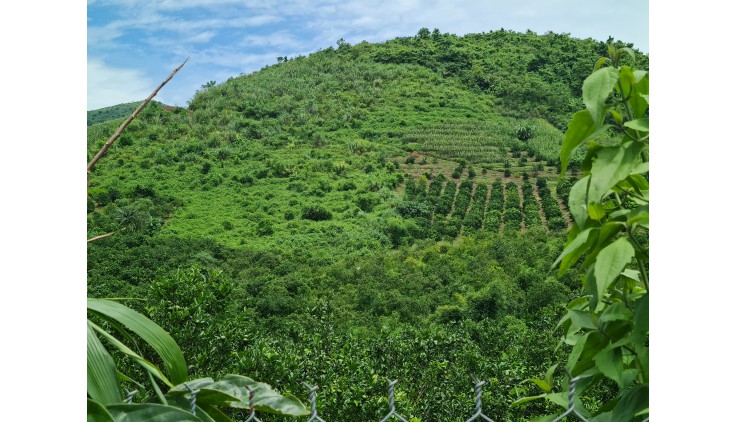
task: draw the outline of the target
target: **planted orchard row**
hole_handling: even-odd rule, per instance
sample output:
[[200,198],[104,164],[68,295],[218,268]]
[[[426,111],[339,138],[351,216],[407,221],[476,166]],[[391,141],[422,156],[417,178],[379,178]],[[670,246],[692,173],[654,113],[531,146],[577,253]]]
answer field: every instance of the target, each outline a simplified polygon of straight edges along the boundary
[[502,221],[502,214],[504,210],[504,195],[502,182],[498,179],[492,184],[491,189],[489,202],[486,214],[485,215],[485,221],[484,228],[488,231],[498,231]]
[[[472,179],[466,179],[457,185],[453,180],[449,180],[442,174],[438,174],[429,184],[425,176],[416,181],[408,177],[405,192],[405,199],[396,209],[405,218],[414,218],[417,225],[425,230],[429,237],[446,238],[456,237],[463,229],[468,233],[475,230],[498,231],[502,228],[506,230],[518,231],[523,227],[529,228],[542,225],[541,212],[533,187],[528,180],[524,180],[522,188],[516,183],[511,181],[504,185],[500,179],[496,180],[489,189],[486,184],[478,183],[475,190]],[[566,223],[555,199],[545,185],[545,179],[539,178],[538,183],[543,211],[547,221],[551,221],[550,229],[566,228]]]
[[539,206],[534,194],[532,185],[528,180],[524,180],[522,188],[523,194],[523,211],[525,220],[526,228],[533,228],[531,227],[542,225],[542,221],[539,212]]
[[520,230],[522,221],[522,214],[520,210],[520,197],[518,191],[518,185],[513,182],[508,182],[505,186],[505,192],[506,196],[505,203],[505,210],[503,213],[503,222],[505,230]]
[[538,178],[537,183],[538,192],[541,199],[541,206],[546,217],[548,227],[552,230],[567,229],[567,224],[557,201],[548,187],[546,180],[542,178]]
[[484,220],[485,209],[488,192],[488,187],[484,184],[481,183],[477,185],[472,201],[471,207],[464,221],[464,225],[465,229],[472,229],[477,230],[482,229]]

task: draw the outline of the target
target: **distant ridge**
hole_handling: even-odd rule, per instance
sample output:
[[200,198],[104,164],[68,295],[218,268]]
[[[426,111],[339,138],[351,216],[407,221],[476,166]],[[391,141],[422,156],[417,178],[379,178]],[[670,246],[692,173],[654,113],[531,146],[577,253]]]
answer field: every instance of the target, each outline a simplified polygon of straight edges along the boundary
[[[91,126],[95,124],[104,122],[120,118],[126,117],[132,113],[141,102],[142,101],[135,101],[102,108],[88,111],[87,114],[87,127]],[[164,108],[171,107],[156,101],[151,101],[158,104]]]

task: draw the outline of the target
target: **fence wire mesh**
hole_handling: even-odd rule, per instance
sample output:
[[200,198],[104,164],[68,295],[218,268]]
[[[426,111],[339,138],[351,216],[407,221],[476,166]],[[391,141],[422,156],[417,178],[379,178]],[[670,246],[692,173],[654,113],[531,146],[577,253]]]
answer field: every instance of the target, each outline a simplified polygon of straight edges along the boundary
[[[576,392],[575,394],[576,383],[580,380],[580,377],[571,377],[567,372],[569,379],[568,402],[568,406],[566,410],[550,422],[556,422],[563,421],[566,417],[570,415],[583,422],[589,422],[575,407]],[[482,410],[482,387],[487,383],[472,376],[474,382],[475,396],[475,409],[473,414],[466,422],[478,420],[490,422],[494,422],[494,420],[484,414]],[[379,422],[385,422],[393,418],[405,422],[410,422],[396,411],[395,400],[394,394],[396,385],[399,380],[390,380],[388,385],[389,413]],[[316,401],[316,391],[320,388],[317,386],[312,386],[304,382],[303,383],[309,391],[309,396],[311,411],[307,422],[317,421],[320,422],[327,422],[318,415]],[[261,422],[255,413],[254,399],[254,395],[258,388],[252,390],[247,386],[246,388],[249,394],[249,416],[243,422]],[[185,384],[189,391],[189,396],[191,407],[190,411],[194,416],[196,409],[196,396],[199,390],[193,390]],[[134,390],[128,394],[127,400],[130,404],[131,397],[138,391]],[[649,418],[643,421],[648,422]]]

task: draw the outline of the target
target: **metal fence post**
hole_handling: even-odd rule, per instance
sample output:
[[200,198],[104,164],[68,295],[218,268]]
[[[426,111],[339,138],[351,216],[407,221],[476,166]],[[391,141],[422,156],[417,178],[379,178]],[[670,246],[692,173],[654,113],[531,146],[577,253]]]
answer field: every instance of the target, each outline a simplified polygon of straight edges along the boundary
[[397,380],[392,380],[394,381],[389,381],[389,400],[390,412],[379,422],[386,422],[389,418],[393,416],[400,420],[404,422],[408,422],[407,420],[397,413],[396,413],[394,401],[394,386],[397,382]]
[[317,421],[322,422],[326,422],[317,415],[316,400],[316,391],[318,388],[318,386],[311,386],[304,382],[303,383],[309,390],[311,405],[311,413],[310,417],[307,422]]
[[189,392],[190,407],[190,411],[194,416],[196,413],[196,396],[199,391],[199,389],[197,390],[193,390],[190,386],[185,383],[185,387],[187,388]]
[[552,421],[553,422],[557,422],[563,420],[566,416],[570,414],[574,414],[578,419],[585,422],[589,422],[586,418],[579,413],[575,408],[575,386],[576,382],[580,380],[580,377],[572,378],[568,370],[566,372],[570,380],[569,383],[569,396],[568,407],[567,411]]
[[494,422],[493,420],[482,413],[482,402],[481,398],[482,394],[482,386],[487,382],[477,380],[476,377],[472,377],[475,384],[475,414],[465,422],[469,422],[480,418],[485,421],[490,422]]
[[244,421],[246,422],[253,421],[257,422],[261,422],[255,414],[254,405],[254,396],[255,392],[260,388],[258,386],[256,389],[252,390],[247,386],[245,386],[245,387],[249,394],[249,406],[250,412],[249,417]]

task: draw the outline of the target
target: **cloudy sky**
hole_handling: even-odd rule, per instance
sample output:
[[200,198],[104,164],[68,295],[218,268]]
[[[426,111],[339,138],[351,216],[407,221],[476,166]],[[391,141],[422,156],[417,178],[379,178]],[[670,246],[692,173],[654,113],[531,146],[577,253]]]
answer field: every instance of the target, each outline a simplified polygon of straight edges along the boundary
[[167,104],[185,106],[200,86],[214,79],[218,84],[230,77],[252,72],[275,63],[278,56],[305,55],[332,46],[341,38],[352,44],[363,41],[378,42],[401,36],[413,36],[422,27],[460,35],[500,29],[523,31],[568,33],[575,37],[605,40],[610,36],[634,44],[637,49],[648,53],[648,2],[644,0],[599,1],[595,0],[396,0],[389,1],[364,0],[87,0],[87,46],[88,110],[143,99],[175,68],[189,56],[190,61],[176,77],[158,94],[157,99]]

